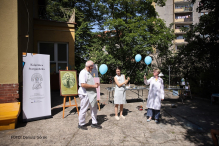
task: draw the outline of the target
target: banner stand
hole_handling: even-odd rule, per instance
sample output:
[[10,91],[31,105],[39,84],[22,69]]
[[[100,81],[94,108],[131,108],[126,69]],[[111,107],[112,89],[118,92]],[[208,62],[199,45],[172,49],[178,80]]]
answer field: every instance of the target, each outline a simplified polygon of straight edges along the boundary
[[28,122],[40,120],[45,119],[49,119],[54,117],[51,115],[50,116],[46,116],[34,118],[28,119],[23,119],[23,122]]
[[50,65],[50,57],[51,56],[42,54],[30,53],[23,52],[23,64],[22,62],[23,70],[23,79],[22,100],[22,116],[23,122],[35,121],[38,120],[52,118],[51,109],[51,99],[50,78],[50,71],[49,73]]

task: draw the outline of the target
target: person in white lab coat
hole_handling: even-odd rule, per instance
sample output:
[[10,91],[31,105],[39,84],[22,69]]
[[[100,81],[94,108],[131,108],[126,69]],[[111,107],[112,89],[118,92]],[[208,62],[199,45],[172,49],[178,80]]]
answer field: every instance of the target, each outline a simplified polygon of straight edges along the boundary
[[158,76],[160,72],[160,70],[158,69],[154,69],[153,73],[154,77],[151,77],[148,81],[145,75],[144,78],[144,82],[147,86],[148,85],[150,84],[148,97],[147,102],[147,106],[148,110],[147,111],[147,115],[149,118],[148,117],[147,122],[150,122],[152,118],[152,116],[155,116],[155,122],[158,123],[160,112],[161,104],[161,100],[165,99],[164,98],[164,90],[163,79],[159,77]]
[[92,123],[91,127],[94,128],[102,129],[102,126],[98,125],[97,122],[97,97],[96,88],[98,88],[100,84],[94,82],[94,79],[90,72],[92,71],[94,63],[92,63],[94,62],[90,60],[86,62],[85,67],[80,73],[79,76],[79,85],[80,87],[78,91],[79,97],[81,101],[80,104],[79,121],[78,128],[83,130],[87,130],[87,128],[85,125],[85,115],[87,111],[87,110],[90,106],[90,108],[92,119]]

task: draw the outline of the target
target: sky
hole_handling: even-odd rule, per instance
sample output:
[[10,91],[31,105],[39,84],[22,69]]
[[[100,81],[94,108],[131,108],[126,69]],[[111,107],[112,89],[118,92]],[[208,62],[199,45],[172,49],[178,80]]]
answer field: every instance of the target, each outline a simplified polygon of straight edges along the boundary
[[99,31],[98,26],[96,25],[94,25],[94,30],[93,28],[92,32],[96,32]]

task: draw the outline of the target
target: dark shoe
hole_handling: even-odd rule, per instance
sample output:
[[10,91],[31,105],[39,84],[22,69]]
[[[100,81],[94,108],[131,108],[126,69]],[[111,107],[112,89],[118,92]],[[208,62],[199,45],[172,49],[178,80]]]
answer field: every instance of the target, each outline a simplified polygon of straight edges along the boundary
[[91,127],[93,128],[102,129],[102,126],[96,124],[92,124]]
[[159,120],[155,119],[155,123],[158,124],[159,122]]
[[84,130],[88,130],[88,128],[87,127],[83,125],[83,126],[78,125],[78,128]]

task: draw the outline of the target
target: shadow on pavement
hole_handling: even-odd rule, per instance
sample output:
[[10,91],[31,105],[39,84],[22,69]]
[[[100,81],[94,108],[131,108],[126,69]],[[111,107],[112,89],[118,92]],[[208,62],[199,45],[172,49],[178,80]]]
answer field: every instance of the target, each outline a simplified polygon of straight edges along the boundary
[[18,120],[16,127],[17,128],[26,127],[27,123],[28,122],[22,122],[22,118],[21,120]]
[[[97,121],[100,126],[101,124],[108,120],[107,115],[97,115]],[[90,119],[88,123],[85,124],[85,126],[91,126],[92,122],[92,119]],[[90,118],[91,118],[91,117],[90,116]]]
[[[133,112],[128,109],[124,108],[123,109],[123,115],[125,116],[129,115],[127,114]],[[110,114],[110,117],[114,117],[115,116],[114,112],[113,114]],[[120,115],[119,111],[118,113],[118,117]]]
[[[210,134],[210,130],[213,129],[219,129],[219,106],[217,105],[211,105],[209,101],[205,101],[200,99],[193,98],[192,100],[189,99],[185,101],[184,105],[181,101],[170,99],[163,101],[162,104],[163,104],[161,108],[162,117],[160,120],[159,126],[164,126],[168,125],[175,126],[181,126],[187,131],[181,136],[183,136],[185,140],[191,141],[193,143],[197,145],[212,145],[212,140]],[[173,104],[177,106],[174,109],[171,105]],[[171,134],[174,134],[174,130],[173,133]]]
[[100,109],[103,109],[105,106],[105,104],[100,103]]
[[[127,103],[133,103],[138,102],[143,102],[143,100],[139,98],[135,99],[126,99]],[[144,103],[142,103],[142,104],[143,104]]]
[[[73,115],[78,114],[77,111],[76,107],[75,107],[63,118],[69,117],[67,116],[72,115],[73,112]],[[80,111],[80,107],[78,107],[78,111]]]
[[123,109],[123,114],[124,116],[129,115],[127,114],[133,112],[128,109],[124,108]]

